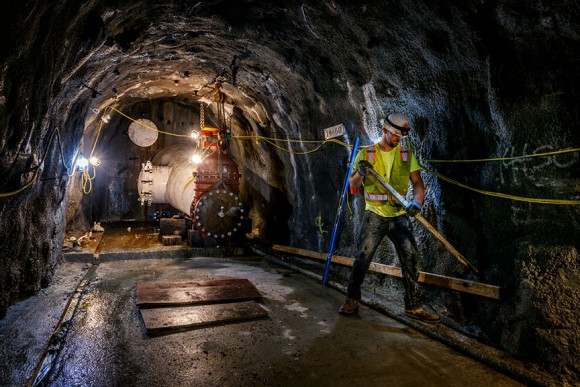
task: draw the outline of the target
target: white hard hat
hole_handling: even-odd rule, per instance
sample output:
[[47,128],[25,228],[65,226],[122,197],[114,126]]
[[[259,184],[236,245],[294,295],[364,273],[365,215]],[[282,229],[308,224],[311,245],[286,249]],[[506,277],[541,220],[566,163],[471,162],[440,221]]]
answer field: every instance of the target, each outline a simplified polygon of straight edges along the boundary
[[398,113],[391,113],[385,118],[383,127],[393,129],[398,136],[404,136],[408,134],[410,127],[408,120],[404,114]]

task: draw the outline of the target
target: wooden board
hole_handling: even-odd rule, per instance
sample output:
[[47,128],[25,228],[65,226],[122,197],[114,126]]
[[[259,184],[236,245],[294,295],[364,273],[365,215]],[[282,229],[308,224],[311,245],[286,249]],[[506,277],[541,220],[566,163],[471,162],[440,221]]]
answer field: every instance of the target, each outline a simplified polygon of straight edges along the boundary
[[232,286],[237,285],[250,286],[254,285],[247,279],[216,279],[214,280],[198,280],[174,282],[161,281],[143,282],[139,282],[137,285],[137,292],[144,289],[161,289],[174,288],[193,287],[216,286]]
[[161,218],[159,227],[160,235],[165,236],[185,236],[187,233],[186,219]]
[[182,237],[179,235],[164,235],[161,237],[162,245],[167,246],[176,245],[180,245],[182,241]]
[[[451,289],[497,300],[501,300],[501,287],[452,277],[445,276],[424,272],[419,272],[418,282]],[[327,255],[322,253],[315,252],[303,249],[277,245],[272,245],[274,250],[285,252],[308,257],[320,260],[326,261]],[[371,271],[382,273],[397,277],[402,277],[402,271],[400,267],[391,266],[372,262],[370,266]],[[347,266],[353,266],[354,258],[332,255],[331,262]]]
[[136,302],[139,307],[155,307],[177,305],[195,305],[239,301],[260,300],[262,296],[252,283],[247,280],[211,280],[209,281],[167,282],[138,283],[137,288],[137,297]]
[[167,330],[174,330],[199,327],[220,323],[261,318],[268,316],[268,312],[259,304],[253,301],[248,301],[229,304],[223,304],[203,305],[184,307],[158,308],[142,309],[140,311],[144,321],[148,333],[158,333]]

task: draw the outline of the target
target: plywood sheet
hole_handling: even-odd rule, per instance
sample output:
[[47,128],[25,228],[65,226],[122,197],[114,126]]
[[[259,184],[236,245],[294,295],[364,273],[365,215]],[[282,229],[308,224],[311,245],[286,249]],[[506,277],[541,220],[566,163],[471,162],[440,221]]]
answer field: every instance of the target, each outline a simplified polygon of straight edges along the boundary
[[145,283],[138,284],[137,289],[137,305],[141,307],[177,306],[222,303],[236,301],[241,301],[260,300],[262,296],[252,283],[244,279],[240,280],[236,279],[234,280],[229,279],[225,280],[209,280],[182,282],[169,282],[163,283],[159,282]]
[[157,308],[142,308],[140,311],[147,329],[147,333],[159,333],[164,331],[200,327],[214,324],[267,317],[268,313],[261,305],[253,301],[223,304],[201,305],[185,307]]

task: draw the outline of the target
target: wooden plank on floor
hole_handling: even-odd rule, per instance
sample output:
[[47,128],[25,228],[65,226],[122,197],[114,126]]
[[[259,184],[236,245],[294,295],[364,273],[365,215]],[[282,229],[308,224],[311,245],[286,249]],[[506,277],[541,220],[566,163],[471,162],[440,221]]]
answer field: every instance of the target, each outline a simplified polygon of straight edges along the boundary
[[[493,285],[430,273],[424,272],[419,272],[419,282],[472,294],[497,300],[501,300],[501,287]],[[326,261],[327,255],[322,253],[315,252],[303,249],[277,245],[271,246],[275,250]],[[402,277],[402,271],[400,267],[391,266],[372,262],[370,266],[371,271],[382,273],[397,277]],[[331,262],[351,267],[355,259],[348,257],[332,255]]]
[[226,285],[198,286],[186,286],[182,283],[177,283],[177,287],[171,287],[168,283],[164,285],[159,284],[159,287],[138,286],[136,303],[140,307],[155,307],[177,305],[193,305],[230,302],[235,301],[242,301],[259,300],[263,297],[250,281],[234,283],[224,282]]
[[166,246],[177,245],[181,244],[183,238],[179,235],[162,235],[161,240],[162,241],[162,245]]
[[253,301],[248,301],[231,304],[223,304],[203,305],[184,307],[161,308],[141,309],[140,311],[147,329],[147,333],[156,333],[165,331],[199,327],[215,324],[222,323],[247,320],[267,317],[268,313],[261,305]]
[[232,286],[236,285],[249,286],[253,286],[251,282],[247,279],[226,279],[198,280],[172,282],[164,281],[139,282],[137,285],[137,292],[141,289],[162,289],[175,288],[192,287],[215,286]]

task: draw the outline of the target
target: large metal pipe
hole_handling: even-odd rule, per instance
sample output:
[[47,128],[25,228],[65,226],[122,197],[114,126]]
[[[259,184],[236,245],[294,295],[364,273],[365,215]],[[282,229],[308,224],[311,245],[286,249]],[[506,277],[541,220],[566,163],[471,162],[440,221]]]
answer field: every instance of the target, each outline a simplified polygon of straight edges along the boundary
[[156,155],[152,160],[144,164],[138,178],[138,190],[140,195],[139,199],[143,205],[149,205],[157,203],[167,203],[176,209],[188,215],[190,214],[195,189],[194,178],[194,174],[196,166],[189,161],[195,150],[195,146],[187,144],[175,144],[165,148]]
[[[201,133],[199,150],[195,144],[174,144],[163,149],[153,159],[144,164],[138,178],[139,199],[143,205],[150,205],[155,203],[168,204],[192,218],[194,228],[200,231],[202,235],[226,238],[232,235],[240,229],[244,216],[244,210],[238,196],[240,175],[236,164],[228,153],[226,140],[216,128],[205,128]],[[203,160],[198,164],[193,164],[190,160],[194,153],[203,150]]]

